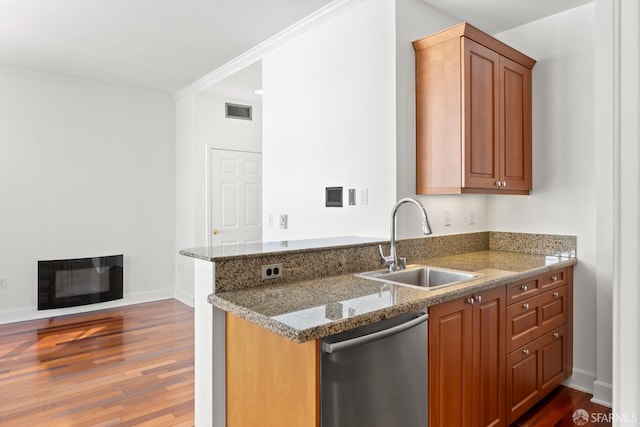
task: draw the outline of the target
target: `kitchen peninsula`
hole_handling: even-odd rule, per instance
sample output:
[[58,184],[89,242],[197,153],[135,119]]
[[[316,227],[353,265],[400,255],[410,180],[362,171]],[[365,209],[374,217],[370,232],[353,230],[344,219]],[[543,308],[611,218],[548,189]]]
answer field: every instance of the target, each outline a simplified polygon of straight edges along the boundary
[[[407,257],[408,264],[422,264],[477,273],[481,277],[433,290],[390,284],[356,277],[352,274],[379,269],[378,243],[377,239],[345,238],[320,242],[292,242],[286,247],[253,248],[242,253],[223,254],[216,248],[185,249],[179,253],[196,259],[196,425],[247,425],[255,415],[264,423],[283,420],[278,404],[295,416],[297,425],[320,425],[318,365],[319,340],[328,336],[428,307],[430,316],[429,384],[433,387],[446,379],[432,375],[437,356],[448,350],[445,344],[433,351],[436,337],[431,329],[438,321],[434,308],[471,300],[478,304],[461,305],[462,315],[474,316],[487,303],[497,301],[499,328],[499,355],[502,386],[498,387],[500,398],[494,398],[497,418],[510,423],[532,404],[571,374],[572,346],[572,269],[576,261],[576,238],[568,236],[491,232],[402,240],[398,242],[398,254]],[[543,376],[542,349],[552,348],[554,375],[542,378],[519,377],[529,372],[532,364],[541,368],[533,370]],[[282,278],[262,280],[262,265],[282,265]],[[279,358],[288,362],[268,365],[268,369],[280,385],[268,384],[269,376],[261,377],[261,366]],[[438,425],[437,410],[439,402],[430,400],[430,425]],[[482,297],[500,292],[498,299],[490,300]],[[558,344],[546,343],[547,336],[556,338]],[[228,352],[236,352],[233,358],[227,361]],[[458,344],[467,341],[461,334]],[[464,414],[467,408],[462,406],[459,413]],[[458,363],[468,363],[465,356]],[[241,394],[250,390],[252,395]]]

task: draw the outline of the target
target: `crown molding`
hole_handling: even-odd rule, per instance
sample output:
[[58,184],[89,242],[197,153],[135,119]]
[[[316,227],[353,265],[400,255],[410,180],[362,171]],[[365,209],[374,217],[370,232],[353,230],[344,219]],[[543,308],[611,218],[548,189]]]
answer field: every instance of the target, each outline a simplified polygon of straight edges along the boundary
[[335,0],[322,8],[311,14],[289,27],[254,47],[202,77],[174,94],[175,100],[192,95],[218,82],[262,58],[268,52],[296,38],[307,31],[349,9],[364,0]]
[[3,76],[13,76],[19,78],[33,79],[76,86],[114,91],[147,96],[155,97],[170,101],[172,96],[170,92],[159,91],[132,86],[126,86],[101,82],[84,78],[65,75],[52,73],[19,67],[0,64],[0,78]]

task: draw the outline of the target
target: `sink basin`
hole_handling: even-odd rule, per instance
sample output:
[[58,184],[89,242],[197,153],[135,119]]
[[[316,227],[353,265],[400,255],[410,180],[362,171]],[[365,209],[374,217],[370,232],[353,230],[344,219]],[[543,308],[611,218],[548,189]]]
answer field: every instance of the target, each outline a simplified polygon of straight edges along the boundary
[[390,272],[387,270],[380,270],[355,274],[358,277],[404,285],[415,286],[432,289],[455,284],[481,277],[480,274],[456,270],[420,265],[410,265],[404,270]]

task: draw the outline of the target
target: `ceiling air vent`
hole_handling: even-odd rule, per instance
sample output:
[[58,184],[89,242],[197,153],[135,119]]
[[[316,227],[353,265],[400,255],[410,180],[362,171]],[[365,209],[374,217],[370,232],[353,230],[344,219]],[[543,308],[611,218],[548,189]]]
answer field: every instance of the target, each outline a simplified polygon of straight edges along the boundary
[[247,120],[252,120],[252,107],[250,106],[241,105],[229,103],[225,103],[225,110],[226,112],[225,117],[230,118],[242,119]]

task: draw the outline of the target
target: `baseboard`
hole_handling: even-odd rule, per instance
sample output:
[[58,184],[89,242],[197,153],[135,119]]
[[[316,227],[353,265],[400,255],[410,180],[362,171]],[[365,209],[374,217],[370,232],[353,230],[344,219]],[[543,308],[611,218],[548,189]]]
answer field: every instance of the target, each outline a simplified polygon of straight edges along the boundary
[[193,308],[195,304],[195,299],[193,294],[180,289],[176,289],[174,298],[186,305]]
[[594,388],[593,397],[590,401],[594,403],[612,408],[612,384],[607,383],[597,380],[594,383]]
[[568,387],[590,394],[593,394],[594,390],[594,383],[596,379],[595,373],[585,371],[574,367],[572,376],[567,379],[563,384]]
[[174,289],[168,289],[166,290],[159,290],[126,295],[123,299],[112,301],[81,306],[60,309],[42,310],[40,311],[35,307],[10,310],[3,310],[0,314],[0,325],[24,321],[35,320],[94,311],[142,303],[174,298]]
[[593,395],[591,402],[611,408],[612,406],[612,384],[607,383],[597,380],[595,373],[589,372],[574,368],[573,371],[573,375],[563,383],[565,386]]

